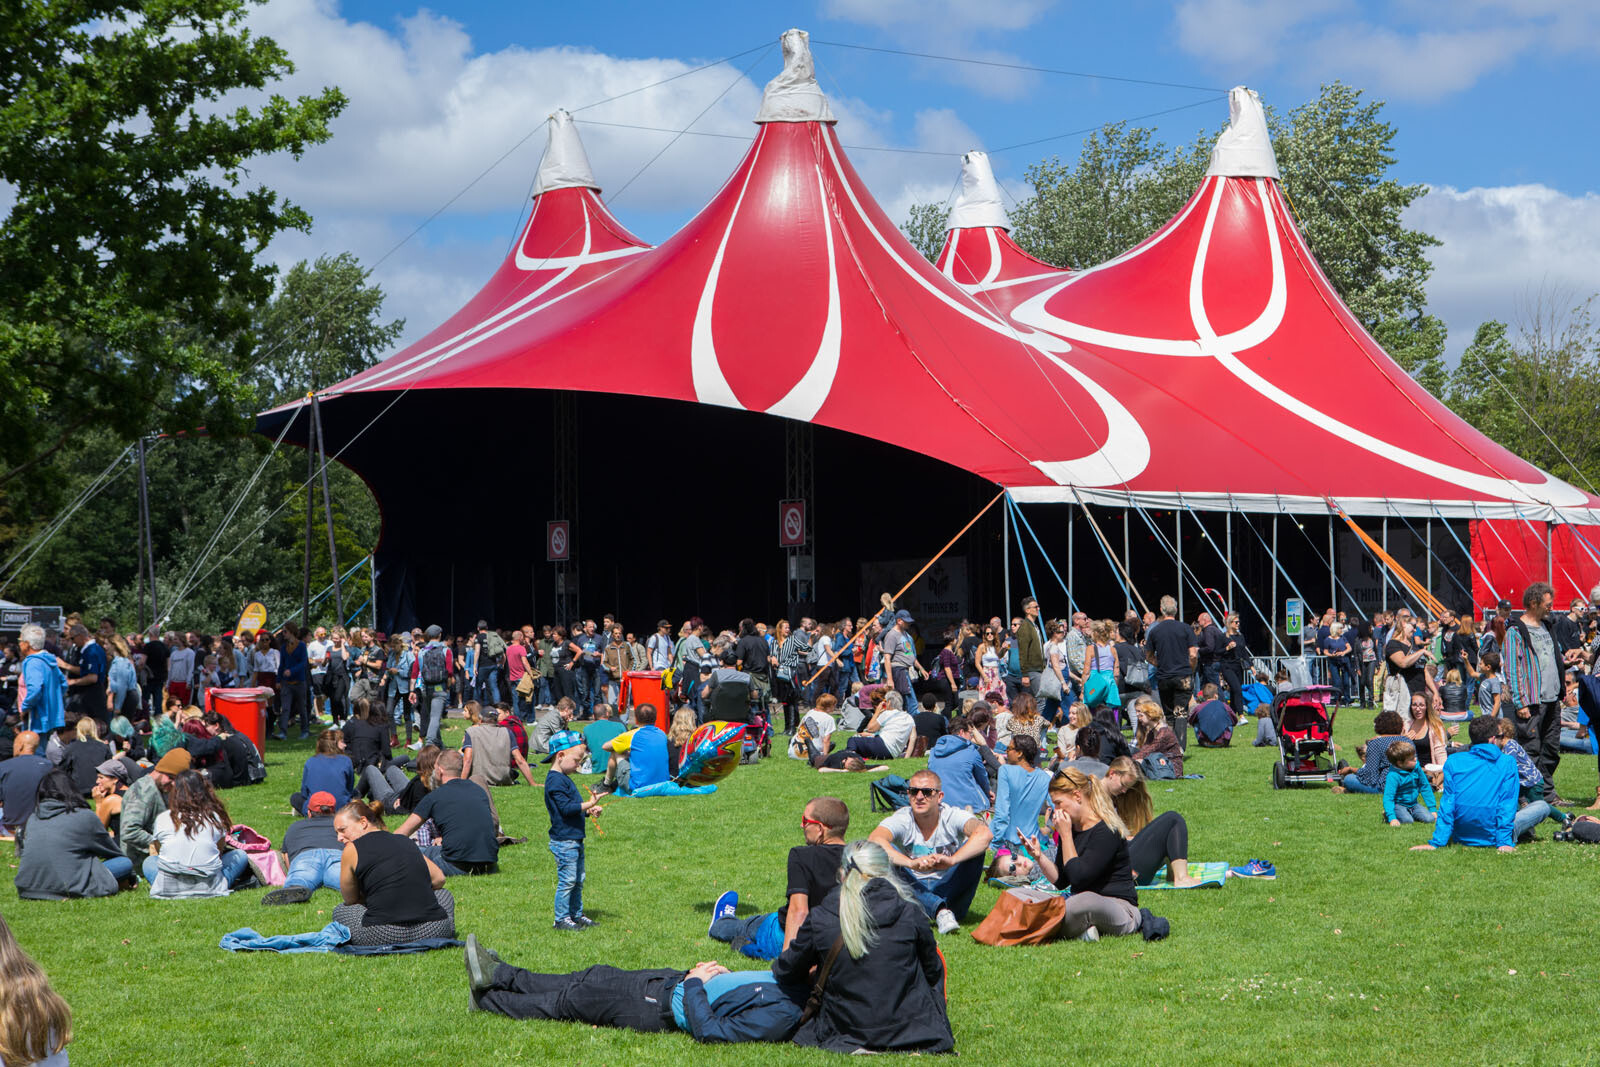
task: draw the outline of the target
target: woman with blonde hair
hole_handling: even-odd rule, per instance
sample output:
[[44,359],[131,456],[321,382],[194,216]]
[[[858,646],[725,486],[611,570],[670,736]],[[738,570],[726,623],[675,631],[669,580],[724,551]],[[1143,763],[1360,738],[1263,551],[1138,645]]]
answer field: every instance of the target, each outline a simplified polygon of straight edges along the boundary
[[925,912],[896,873],[885,849],[872,841],[858,840],[843,847],[839,891],[814,904],[792,941],[773,964],[773,976],[780,984],[821,989],[820,1006],[813,1016],[801,1024],[793,1039],[795,1044],[843,1053],[891,1051],[940,1053],[954,1051],[954,1042],[946,1011],[943,963]]
[[1188,875],[1188,837],[1186,820],[1174,810],[1154,815],[1152,801],[1138,764],[1129,757],[1120,757],[1110,762],[1103,784],[1129,834],[1129,855],[1136,885],[1150,885],[1157,871],[1166,868],[1166,881],[1180,888],[1198,886],[1201,881]]
[[1021,839],[1044,876],[1059,888],[1071,888],[1062,929],[1066,937],[1097,942],[1102,934],[1119,936],[1137,933],[1141,924],[1125,826],[1100,780],[1073,768],[1059,772],[1050,783],[1050,798],[1054,805],[1053,820],[1060,843],[1053,857],[1040,847],[1037,835]]
[[1091,626],[1091,643],[1086,652],[1083,700],[1092,709],[1099,706],[1121,707],[1121,697],[1118,685],[1120,672],[1118,656],[1113,645],[1113,634],[1117,631],[1111,620],[1097,620]]
[[679,708],[674,715],[667,734],[668,744],[669,775],[676,776],[688,743],[698,728],[693,708],[685,706]]
[[54,991],[42,967],[23,950],[5,920],[0,917],[0,1063],[12,1067],[66,1067],[69,1061],[64,1047],[73,1039],[71,1009],[62,997]]

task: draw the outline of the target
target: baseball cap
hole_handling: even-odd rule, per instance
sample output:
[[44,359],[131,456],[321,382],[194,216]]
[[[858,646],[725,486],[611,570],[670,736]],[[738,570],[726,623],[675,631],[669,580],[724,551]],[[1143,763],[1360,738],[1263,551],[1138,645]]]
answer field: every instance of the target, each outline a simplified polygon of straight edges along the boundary
[[441,637],[442,633],[442,628],[437,625],[431,625],[425,630],[426,636],[430,639],[437,639]]
[[96,771],[98,775],[126,780],[129,772],[126,765],[120,760],[112,758],[105,761],[96,766]]
[[329,791],[319,791],[312,794],[307,801],[307,812],[319,810],[332,811],[337,805],[336,799]]
[[905,609],[901,609],[895,612],[895,619],[899,621],[914,622],[913,617],[909,611]]
[[547,763],[552,761],[555,755],[563,751],[585,743],[585,738],[580,732],[569,730],[564,730],[553,734],[549,742],[548,755],[540,762]]

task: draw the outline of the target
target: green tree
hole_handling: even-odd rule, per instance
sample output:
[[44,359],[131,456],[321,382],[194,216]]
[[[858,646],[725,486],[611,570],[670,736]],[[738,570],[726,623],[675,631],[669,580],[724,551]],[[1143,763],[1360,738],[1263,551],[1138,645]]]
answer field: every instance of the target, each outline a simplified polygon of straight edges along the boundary
[[913,204],[906,220],[901,227],[911,244],[931,262],[937,261],[946,240],[948,209],[945,205],[930,202]]
[[321,256],[311,265],[302,260],[287,272],[273,298],[257,316],[257,337],[264,356],[259,365],[264,406],[275,406],[303,396],[306,391],[334,384],[373,364],[381,353],[393,346],[403,331],[404,319],[383,323],[379,318],[384,297],[381,287],[366,284],[367,273],[353,254],[344,253],[333,257]]
[[329,136],[328,124],[346,102],[337,88],[291,101],[275,94],[253,107],[234,103],[239,93],[259,92],[294,69],[282,48],[242,26],[250,0],[12,0],[0,22],[0,176],[16,197],[0,228],[0,433],[0,485],[50,459],[84,427],[103,427],[124,441],[155,429],[236,432],[248,427],[252,395],[241,374],[250,356],[249,313],[271,293],[272,268],[256,258],[275,234],[309,226],[309,216],[265,187],[246,185],[249,161],[278,151],[296,155]]

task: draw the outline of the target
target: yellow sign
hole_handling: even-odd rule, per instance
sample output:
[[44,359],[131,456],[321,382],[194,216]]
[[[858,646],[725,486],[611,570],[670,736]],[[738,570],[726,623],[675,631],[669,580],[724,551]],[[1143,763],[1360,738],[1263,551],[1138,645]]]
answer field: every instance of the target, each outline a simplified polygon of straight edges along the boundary
[[240,633],[247,632],[255,633],[263,629],[267,621],[267,610],[261,602],[252,602],[243,609],[236,625],[235,631]]

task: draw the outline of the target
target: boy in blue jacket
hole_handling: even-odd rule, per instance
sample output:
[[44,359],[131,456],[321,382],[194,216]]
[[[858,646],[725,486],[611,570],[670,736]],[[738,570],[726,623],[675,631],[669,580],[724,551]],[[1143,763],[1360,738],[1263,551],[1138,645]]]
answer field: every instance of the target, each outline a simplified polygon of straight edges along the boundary
[[1431,784],[1418,763],[1415,746],[1410,741],[1400,741],[1389,746],[1385,754],[1391,766],[1387,772],[1383,797],[1383,814],[1391,827],[1416,822],[1434,823],[1437,818],[1436,802]]
[[1413,846],[1413,850],[1431,850],[1445,846],[1453,841],[1472,846],[1495,847],[1502,852],[1513,852],[1516,838],[1550,813],[1546,801],[1534,801],[1519,811],[1517,807],[1519,788],[1516,761],[1503,751],[1504,740],[1498,734],[1498,720],[1480,715],[1469,722],[1470,750],[1451,755],[1444,764],[1444,786],[1435,830],[1428,844]]
[[953,807],[964,808],[976,814],[990,810],[993,803],[993,784],[981,755],[972,737],[972,726],[965,716],[957,716],[948,723],[947,733],[936,741],[928,756],[928,769],[938,775],[945,788],[945,802]]

